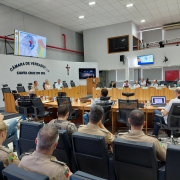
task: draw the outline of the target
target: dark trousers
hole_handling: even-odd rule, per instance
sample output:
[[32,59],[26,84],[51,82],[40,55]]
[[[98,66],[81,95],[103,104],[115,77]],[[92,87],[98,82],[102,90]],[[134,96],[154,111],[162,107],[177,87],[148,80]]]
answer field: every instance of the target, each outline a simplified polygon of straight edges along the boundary
[[[154,121],[154,126],[153,135],[158,136],[158,132],[160,128],[161,127],[157,125],[157,122],[160,122],[160,118],[157,116],[155,116]],[[154,110],[154,114],[157,114],[162,115],[162,113],[158,110]],[[163,116],[162,118],[161,116],[161,121],[164,125],[165,123]]]

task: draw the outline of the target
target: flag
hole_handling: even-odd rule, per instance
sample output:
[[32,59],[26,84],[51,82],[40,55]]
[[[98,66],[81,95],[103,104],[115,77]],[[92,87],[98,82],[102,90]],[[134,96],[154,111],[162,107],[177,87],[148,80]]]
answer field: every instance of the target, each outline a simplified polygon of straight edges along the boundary
[[161,143],[160,142],[160,147],[163,148],[163,144]]
[[12,154],[9,159],[12,163],[16,158],[17,157],[13,154]]
[[69,177],[70,173],[70,172],[69,168],[67,168],[64,174],[66,177],[67,179]]

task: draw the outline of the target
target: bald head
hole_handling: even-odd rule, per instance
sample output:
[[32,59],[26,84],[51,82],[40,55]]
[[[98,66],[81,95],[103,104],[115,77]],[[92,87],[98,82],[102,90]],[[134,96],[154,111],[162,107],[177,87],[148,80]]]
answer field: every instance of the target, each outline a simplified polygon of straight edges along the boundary
[[145,118],[144,114],[141,110],[137,109],[132,111],[131,112],[129,118],[130,116],[130,124],[135,127],[141,127],[143,125]]

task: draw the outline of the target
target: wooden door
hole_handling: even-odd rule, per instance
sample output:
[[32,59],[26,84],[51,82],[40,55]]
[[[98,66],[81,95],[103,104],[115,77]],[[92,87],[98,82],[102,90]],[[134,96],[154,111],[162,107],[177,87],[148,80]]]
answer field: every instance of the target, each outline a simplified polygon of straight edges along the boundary
[[178,78],[176,77],[179,77],[179,70],[174,70],[170,71],[165,71],[165,81],[174,81]]

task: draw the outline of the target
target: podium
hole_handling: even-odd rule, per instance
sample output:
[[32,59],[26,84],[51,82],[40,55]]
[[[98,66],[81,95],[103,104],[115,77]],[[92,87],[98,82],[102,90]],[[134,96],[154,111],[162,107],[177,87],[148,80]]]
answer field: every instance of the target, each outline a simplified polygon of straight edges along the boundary
[[87,80],[87,94],[92,94],[92,89],[93,87],[96,88],[96,83],[97,85],[99,81],[100,83],[100,78],[89,78],[85,79]]

